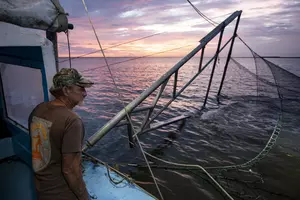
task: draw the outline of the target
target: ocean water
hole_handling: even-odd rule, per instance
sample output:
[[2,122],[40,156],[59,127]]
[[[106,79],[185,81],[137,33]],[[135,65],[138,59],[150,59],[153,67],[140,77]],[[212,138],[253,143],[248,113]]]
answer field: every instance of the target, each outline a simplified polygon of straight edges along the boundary
[[[144,134],[139,137],[144,150],[149,153],[163,159],[177,163],[196,164],[206,167],[224,166],[243,163],[255,157],[265,146],[276,124],[280,111],[280,101],[276,98],[277,92],[276,88],[260,83],[259,87],[272,98],[257,98],[258,92],[256,88],[258,84],[251,76],[235,67],[229,66],[222,93],[223,97],[218,104],[216,98],[224,66],[225,60],[221,58],[217,64],[206,107],[201,110],[213,65],[209,65],[192,83],[154,122],[158,122],[184,114],[192,116],[183,123],[178,122]],[[78,69],[87,77],[94,81],[95,85],[87,90],[88,95],[83,106],[79,106],[75,110],[83,119],[85,126],[87,139],[104,125],[127,104],[137,97],[154,82],[178,62],[181,58],[146,58],[119,63],[130,58],[108,58],[113,77],[111,77],[103,58],[81,58],[72,60],[72,67]],[[223,171],[213,170],[209,171],[235,199],[300,199],[300,194],[298,185],[300,180],[300,135],[300,105],[299,100],[284,100],[283,109],[282,128],[277,142],[267,156],[251,169],[253,173],[246,171]],[[138,145],[134,148],[129,147],[126,127],[120,127],[112,130],[97,143],[88,152],[97,157],[101,160],[117,167],[123,172],[128,174],[138,181],[140,185],[155,196],[159,197]],[[214,186],[203,173],[198,170],[188,169],[183,170],[149,158],[153,170],[165,199],[171,200],[188,199],[226,199]],[[178,91],[199,69],[199,58],[193,58],[178,72]],[[276,64],[300,77],[300,59],[268,59]],[[171,99],[174,78],[171,77],[154,112]],[[237,58],[239,62],[246,66],[250,72],[255,72],[255,67],[253,59],[247,58]],[[139,125],[145,114],[132,115],[135,125]],[[69,67],[69,62],[61,62],[59,67]],[[153,99],[153,95],[142,104],[149,105]],[[139,164],[139,167],[129,167],[128,163]],[[264,73],[269,76],[271,72]],[[66,60],[62,57],[60,61]]]

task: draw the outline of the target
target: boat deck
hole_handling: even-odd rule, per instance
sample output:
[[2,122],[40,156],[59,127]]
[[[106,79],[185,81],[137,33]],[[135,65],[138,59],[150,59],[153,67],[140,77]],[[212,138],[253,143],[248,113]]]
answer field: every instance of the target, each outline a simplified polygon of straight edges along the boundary
[[156,200],[157,198],[148,193],[136,184],[129,181],[125,178],[124,180],[124,175],[116,172],[110,168],[108,173],[107,167],[99,162],[98,163],[88,160],[83,160],[83,177],[87,187],[89,193],[94,199],[115,200]]
[[[94,199],[113,200],[153,200],[157,199],[137,185],[126,180],[122,174],[116,172],[112,169],[109,169],[109,175],[106,166],[99,162],[92,161],[86,158],[83,162],[83,167],[84,171],[83,175],[89,192]],[[11,138],[5,138],[0,140],[0,174],[2,186],[0,188],[1,200],[18,200],[22,199],[31,200],[35,200],[35,193],[33,175],[31,168],[16,156],[14,152]],[[116,184],[111,181],[112,178],[116,182],[121,182]]]

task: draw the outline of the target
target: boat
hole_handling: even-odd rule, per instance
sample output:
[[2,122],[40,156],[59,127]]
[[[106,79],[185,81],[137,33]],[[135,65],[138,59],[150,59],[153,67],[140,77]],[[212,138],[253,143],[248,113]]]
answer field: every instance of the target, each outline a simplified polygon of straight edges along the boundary
[[[53,98],[49,91],[52,84],[52,78],[59,68],[58,63],[57,41],[56,32],[63,32],[68,33],[69,29],[74,29],[73,25],[68,23],[67,14],[57,0],[51,0],[31,1],[30,5],[26,0],[20,1],[15,0],[9,3],[5,1],[0,3],[0,36],[1,40],[0,45],[1,99],[1,130],[6,130],[1,135],[1,157],[0,174],[6,187],[0,187],[2,199],[36,199],[31,164],[31,151],[27,120],[30,113],[37,104],[44,101],[49,101]],[[171,103],[181,94],[181,92],[214,60],[213,70],[216,65],[219,52],[231,43],[229,58],[233,46],[239,21],[242,11],[236,11],[217,26],[207,35],[201,39],[200,44],[137,98],[130,103],[89,139],[83,148],[83,176],[92,199],[119,200],[152,200],[157,198],[140,187],[133,179],[85,152],[112,129],[118,126],[128,125],[129,144],[132,148],[134,143],[139,145],[152,176],[161,199],[163,198],[146,156],[151,156],[144,151],[136,135],[151,131],[175,122],[184,120],[189,117],[184,115],[175,117],[159,123],[152,123],[155,118]],[[199,51],[202,51],[198,73],[178,92],[176,86],[178,72],[181,67]],[[160,110],[156,116],[150,119],[153,110],[171,76],[175,76],[173,96],[169,103]],[[220,36],[218,48],[216,53],[208,63],[202,65],[203,54],[206,45],[219,34]],[[142,111],[149,111],[138,132],[134,132],[132,123],[129,114]],[[236,19],[236,27],[233,36],[221,47],[220,43],[225,27]],[[153,93],[157,88],[161,88],[151,106],[140,107],[144,99]],[[229,198],[230,196],[202,167],[198,166]],[[88,14],[87,8],[83,0],[83,4]],[[212,71],[210,83],[214,74]],[[99,47],[102,48],[98,39]]]
[[[67,16],[58,1],[42,0],[44,1],[23,1],[0,2],[0,70],[1,74],[0,89],[0,118],[1,122],[0,159],[0,169],[1,185],[0,189],[1,199],[6,200],[19,200],[21,199],[32,200],[36,199],[31,162],[31,155],[30,140],[27,121],[29,114],[38,103],[51,100],[52,98],[49,92],[52,83],[52,78],[57,71],[57,61],[56,40],[50,40],[51,36],[55,37],[57,32],[65,31],[73,27],[68,22]],[[157,198],[150,194],[132,181],[124,174],[113,168],[106,165],[86,153],[83,157],[83,176],[92,199],[121,200],[153,200]]]
[[[52,78],[59,68],[56,36],[56,32],[67,32],[75,27],[68,23],[67,15],[57,0],[51,0],[29,1],[33,4],[28,4],[26,0],[14,0],[9,3],[5,1],[0,3],[0,92],[0,112],[1,124],[0,157],[0,176],[4,184],[0,190],[1,198],[5,200],[18,199],[36,199],[31,166],[31,152],[27,121],[29,114],[38,103],[51,100],[53,98],[49,92],[52,82]],[[141,187],[130,177],[89,154],[88,152],[96,143],[113,129],[122,126],[127,126],[129,143],[130,147],[139,146],[159,193],[161,200],[163,198],[146,156],[164,163],[180,167],[197,169],[205,174],[219,191],[229,199],[233,199],[229,193],[201,166],[180,163],[168,162],[145,152],[139,141],[139,136],[146,133],[179,121],[183,121],[191,116],[185,115],[176,116],[165,121],[154,123],[154,121],[207,67],[213,63],[207,90],[203,105],[203,109],[206,104],[219,54],[226,46],[230,46],[218,93],[219,98],[235,39],[242,11],[236,11],[219,24],[215,24],[215,28],[199,41],[200,44],[196,47],[156,81],[139,96],[127,105],[108,122],[87,140],[83,148],[83,176],[92,199],[119,200],[153,200],[158,198]],[[176,87],[179,70],[187,62],[199,52],[201,52],[199,69],[189,81],[181,88]],[[217,169],[248,169],[256,162],[264,157],[275,143],[280,131],[279,122],[275,127],[269,141],[261,153],[248,162],[238,165],[215,167]],[[165,105],[155,113],[153,112],[165,88],[172,76],[174,81],[172,97]],[[207,63],[202,62],[206,45],[219,35],[216,53]],[[222,38],[224,30],[232,21],[236,21],[232,37],[223,43]],[[130,116],[141,111],[148,111],[136,130]],[[157,91],[156,95],[151,105],[141,106],[144,100]],[[101,51],[102,48],[95,32]],[[84,5],[87,12],[87,7]]]

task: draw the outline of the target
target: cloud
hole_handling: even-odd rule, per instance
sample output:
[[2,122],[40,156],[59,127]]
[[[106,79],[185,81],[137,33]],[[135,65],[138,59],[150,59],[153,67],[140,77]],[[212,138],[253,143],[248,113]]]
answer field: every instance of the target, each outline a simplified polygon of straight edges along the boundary
[[[185,44],[193,44],[197,45],[198,41],[214,28],[214,27],[200,17],[190,4],[181,0],[127,0],[101,1],[101,4],[97,1],[88,0],[87,4],[101,44],[105,47],[146,36],[158,32],[164,32],[162,34],[133,43],[108,50],[107,53],[114,56],[133,55],[141,56],[148,53],[167,49]],[[192,0],[191,2],[203,13],[218,22],[223,21],[229,14],[237,10],[243,11],[238,32],[239,35],[250,43],[260,53],[269,55],[273,53],[276,55],[291,53],[300,55],[299,48],[282,45],[282,41],[290,45],[295,46],[295,41],[300,41],[300,2],[296,0],[267,0],[263,1],[257,0],[249,0],[245,1],[235,0]],[[83,8],[79,1],[75,1],[61,0],[62,5],[70,15],[69,21],[75,25],[75,29],[71,31],[71,43],[73,54],[87,53],[91,50],[95,49],[99,49],[96,39]],[[234,22],[225,31],[224,38],[229,38],[232,34],[234,27]],[[169,54],[174,55],[182,56],[186,55],[186,48]],[[59,40],[64,46],[66,41],[64,34],[59,34]],[[66,48],[60,48],[60,55],[67,55]]]
[[139,17],[144,15],[144,12],[140,10],[135,9],[137,10],[132,10],[124,12],[119,15],[120,18],[130,18]]

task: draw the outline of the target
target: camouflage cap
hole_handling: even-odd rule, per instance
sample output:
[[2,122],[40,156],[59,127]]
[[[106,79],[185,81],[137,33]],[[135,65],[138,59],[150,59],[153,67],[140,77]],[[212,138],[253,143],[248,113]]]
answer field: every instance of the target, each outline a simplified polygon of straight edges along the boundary
[[61,88],[65,86],[76,85],[83,87],[91,87],[94,83],[91,81],[83,77],[76,69],[72,68],[62,68],[58,73],[54,75],[53,80],[53,85],[51,89],[53,90]]

